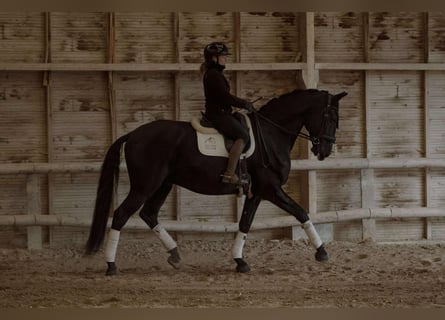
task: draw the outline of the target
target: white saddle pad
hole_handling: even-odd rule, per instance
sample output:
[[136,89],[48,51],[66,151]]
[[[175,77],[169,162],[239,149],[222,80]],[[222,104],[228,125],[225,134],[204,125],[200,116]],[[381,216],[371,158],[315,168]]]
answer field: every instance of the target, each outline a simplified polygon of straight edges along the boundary
[[[192,125],[196,131],[197,135],[197,142],[199,151],[203,154],[209,156],[213,156],[228,157],[229,154],[225,147],[224,139],[223,135],[219,133],[216,129],[212,128],[202,127],[198,118],[194,118],[190,121]],[[250,157],[253,153],[255,149],[255,142],[252,129],[251,123],[249,117],[244,113],[240,113],[245,117],[248,128],[250,139],[250,146],[248,150],[240,156],[247,158]]]

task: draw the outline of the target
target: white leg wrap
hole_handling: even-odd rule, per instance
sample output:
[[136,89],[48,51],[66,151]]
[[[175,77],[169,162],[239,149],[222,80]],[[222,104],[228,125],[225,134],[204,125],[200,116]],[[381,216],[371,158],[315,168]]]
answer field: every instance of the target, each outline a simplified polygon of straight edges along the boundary
[[304,230],[309,239],[310,243],[316,248],[319,248],[322,244],[322,242],[320,238],[311,221],[310,220],[302,224],[302,227]]
[[115,257],[119,240],[120,235],[120,231],[114,230],[115,229],[110,229],[108,236],[107,245],[106,244],[105,254],[106,262],[115,262]]
[[168,251],[177,247],[177,244],[167,232],[164,227],[162,227],[159,223],[157,226],[152,229],[161,241]]
[[247,234],[242,232],[238,231],[235,241],[232,251],[232,254],[234,259],[243,257],[242,253],[246,238],[247,238]]

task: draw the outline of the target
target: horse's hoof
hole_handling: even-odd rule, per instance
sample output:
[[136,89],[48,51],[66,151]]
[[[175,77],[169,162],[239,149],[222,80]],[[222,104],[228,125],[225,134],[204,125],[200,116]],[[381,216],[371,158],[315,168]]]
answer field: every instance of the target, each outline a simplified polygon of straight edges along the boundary
[[327,253],[322,244],[317,250],[315,254],[315,259],[320,262],[327,261],[328,261],[329,258]]
[[173,268],[178,269],[180,268],[180,260],[181,260],[179,255],[177,247],[173,249],[167,252],[170,253],[170,257],[167,260],[167,261]]
[[248,264],[241,258],[236,258],[234,259],[237,264],[236,271],[240,273],[246,273],[250,271],[251,270]]
[[117,268],[114,262],[107,262],[108,267],[106,272],[106,276],[110,276],[117,275]]

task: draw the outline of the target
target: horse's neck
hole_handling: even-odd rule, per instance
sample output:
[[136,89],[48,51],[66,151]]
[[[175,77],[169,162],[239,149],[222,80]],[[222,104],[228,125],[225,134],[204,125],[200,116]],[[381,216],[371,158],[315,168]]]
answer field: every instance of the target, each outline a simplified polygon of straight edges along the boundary
[[303,126],[301,119],[295,122],[291,128],[288,122],[287,126],[275,118],[270,118],[266,115],[262,114],[265,118],[266,116],[268,120],[263,119],[259,116],[259,122],[260,128],[258,129],[265,133],[264,135],[265,143],[269,146],[268,148],[273,150],[272,154],[279,155],[284,155],[289,154],[295,143],[297,137]]
[[271,122],[275,124],[275,128],[283,134],[292,136],[289,132],[293,133],[295,138],[301,130],[303,126],[303,114],[304,110],[300,109],[300,111],[296,105],[295,98],[290,97],[282,98],[282,102],[278,99],[271,103],[266,105],[259,111],[263,117],[264,117],[270,120],[266,122]]

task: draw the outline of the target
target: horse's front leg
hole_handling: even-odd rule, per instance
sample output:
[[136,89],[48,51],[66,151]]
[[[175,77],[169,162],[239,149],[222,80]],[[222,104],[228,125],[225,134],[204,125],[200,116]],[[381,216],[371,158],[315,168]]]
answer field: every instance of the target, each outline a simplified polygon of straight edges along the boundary
[[250,271],[250,268],[243,258],[243,249],[247,235],[249,231],[251,226],[257,209],[260,203],[261,198],[255,195],[250,198],[246,198],[244,205],[242,214],[241,218],[239,222],[239,230],[235,239],[235,242],[232,250],[232,254],[233,258],[237,264],[236,271],[243,273]]
[[316,248],[316,252],[315,257],[317,261],[328,261],[328,255],[319,236],[312,223],[308,215],[304,209],[299,205],[280,188],[273,195],[269,200],[277,206],[293,215],[302,225],[302,227],[308,237],[311,244]]

